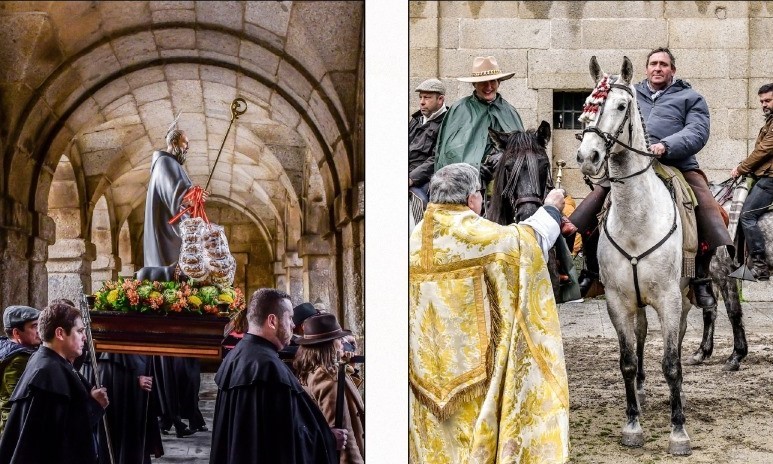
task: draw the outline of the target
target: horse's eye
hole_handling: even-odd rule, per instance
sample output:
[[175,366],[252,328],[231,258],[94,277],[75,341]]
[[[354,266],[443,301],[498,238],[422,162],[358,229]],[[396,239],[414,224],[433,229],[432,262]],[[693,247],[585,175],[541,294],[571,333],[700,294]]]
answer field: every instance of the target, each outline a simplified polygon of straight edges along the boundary
[[624,111],[626,107],[625,103],[620,103],[617,108],[619,112],[620,111]]

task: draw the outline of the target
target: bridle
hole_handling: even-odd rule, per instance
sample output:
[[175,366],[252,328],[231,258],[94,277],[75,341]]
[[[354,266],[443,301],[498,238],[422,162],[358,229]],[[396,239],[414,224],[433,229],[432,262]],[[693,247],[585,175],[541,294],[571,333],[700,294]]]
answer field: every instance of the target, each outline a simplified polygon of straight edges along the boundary
[[[525,161],[527,164],[527,170],[530,183],[535,189],[539,189],[540,183],[538,165],[538,155],[534,153],[525,153],[521,156],[517,156],[514,160],[514,162],[507,180],[505,189],[503,190],[502,195],[507,197],[510,201],[514,213],[517,214],[518,207],[527,204],[535,204],[540,207],[543,203],[544,195],[540,196],[539,192],[533,192],[529,195],[516,197],[517,191],[517,185],[521,169]],[[546,190],[549,183],[550,185],[550,170],[548,169],[546,184]]]
[[[623,180],[637,176],[647,171],[652,165],[657,157],[653,153],[636,149],[631,146],[632,138],[633,125],[631,120],[633,104],[629,104],[623,119],[614,134],[600,130],[596,125],[587,127],[580,133],[575,136],[580,141],[582,141],[586,133],[592,133],[603,139],[605,144],[604,163],[605,173],[599,177],[585,176],[586,182],[592,184],[599,184],[602,180],[607,179],[611,182],[615,182],[624,183]],[[608,161],[611,150],[616,143],[628,150],[640,155],[650,157],[650,162],[642,169],[626,176],[614,177],[609,176],[608,167]],[[624,85],[612,82],[608,87],[624,90],[630,95],[632,99],[636,98],[629,86]],[[628,145],[619,139],[628,121]],[[600,119],[606,105],[606,101],[600,105],[598,114],[596,117],[596,124]]]

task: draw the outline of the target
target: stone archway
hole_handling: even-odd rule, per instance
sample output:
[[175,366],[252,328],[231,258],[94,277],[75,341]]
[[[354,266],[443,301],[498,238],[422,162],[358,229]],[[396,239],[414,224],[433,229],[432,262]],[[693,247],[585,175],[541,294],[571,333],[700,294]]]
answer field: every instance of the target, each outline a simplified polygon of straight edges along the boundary
[[[4,169],[0,177],[2,223],[0,227],[0,251],[5,258],[0,273],[1,303],[11,302],[8,283],[12,275],[27,281],[20,302],[45,301],[49,275],[29,272],[47,264],[53,270],[62,239],[79,241],[82,276],[92,274],[91,261],[106,275],[116,276],[128,252],[133,269],[141,265],[142,214],[151,152],[163,146],[163,137],[174,115],[181,113],[179,124],[192,139],[187,168],[194,183],[205,185],[229,122],[229,104],[237,95],[247,101],[249,110],[231,129],[210,185],[213,209],[238,212],[248,223],[226,222],[231,234],[259,235],[261,246],[242,257],[245,271],[255,264],[254,275],[262,276],[245,285],[274,285],[290,290],[294,304],[313,297],[314,289],[307,276],[329,274],[329,289],[324,297],[333,312],[356,314],[344,320],[362,321],[363,302],[361,285],[363,268],[356,255],[362,253],[363,115],[364,100],[363,3],[354,2],[236,2],[227,7],[208,2],[35,3],[3,2],[0,23],[10,33],[8,52],[0,57],[1,109],[8,116],[0,125]],[[79,226],[69,234],[61,230],[59,198],[52,198],[68,162],[79,196]],[[311,173],[315,185],[322,191],[323,206],[304,200],[305,173]],[[110,259],[101,264],[94,242],[103,231],[110,231]],[[317,237],[307,225],[309,216],[325,223]],[[102,221],[101,197],[106,202],[110,227]],[[362,335],[362,324],[350,327]]]

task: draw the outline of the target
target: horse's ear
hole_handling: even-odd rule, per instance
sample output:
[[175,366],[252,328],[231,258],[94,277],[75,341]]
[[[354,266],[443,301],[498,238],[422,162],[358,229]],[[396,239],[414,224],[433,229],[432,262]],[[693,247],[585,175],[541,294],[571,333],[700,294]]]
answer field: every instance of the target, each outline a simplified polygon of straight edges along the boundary
[[593,55],[590,60],[589,68],[591,77],[595,80],[593,81],[597,83],[603,78],[603,72],[597,60],[595,55]]
[[537,137],[539,142],[541,146],[546,147],[551,138],[551,131],[550,124],[546,121],[543,120],[539,126],[537,130]]
[[632,80],[633,72],[633,67],[632,63],[628,57],[624,55],[624,59],[620,74],[622,79],[626,84],[630,84]]
[[509,133],[499,132],[489,127],[488,129],[489,137],[493,142],[495,147],[501,151],[505,151],[509,135]]

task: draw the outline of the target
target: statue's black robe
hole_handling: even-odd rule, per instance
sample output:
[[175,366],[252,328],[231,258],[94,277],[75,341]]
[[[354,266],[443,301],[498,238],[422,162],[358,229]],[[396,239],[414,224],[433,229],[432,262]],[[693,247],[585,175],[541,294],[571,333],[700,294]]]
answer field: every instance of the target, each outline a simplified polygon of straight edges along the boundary
[[[183,197],[190,187],[192,183],[183,167],[174,156],[164,151],[154,151],[151,163],[151,172],[146,199],[143,244],[144,266],[169,266],[178,262],[182,241],[179,232],[179,221],[172,225],[167,222],[179,212]],[[200,426],[198,418],[198,388],[191,388],[191,382],[200,382],[200,366],[198,361],[171,357],[155,357],[153,360],[156,391],[165,427],[179,421],[181,414],[193,417],[191,426],[195,427]],[[192,410],[194,403],[197,407]]]
[[[164,454],[160,431],[157,419],[157,406],[151,395],[140,388],[138,381],[140,375],[150,375],[149,356],[104,353],[99,357],[100,381],[107,390],[110,403],[105,412],[109,427],[115,464],[131,464],[150,463],[150,456],[159,457]],[[99,427],[100,459],[101,464],[110,464],[107,449],[104,427]]]
[[50,348],[42,346],[31,358],[10,399],[11,411],[0,441],[0,464],[90,464],[98,462],[95,430],[105,410],[90,396],[91,385],[77,372],[71,364]]
[[326,420],[312,398],[307,394],[286,365],[279,359],[276,347],[266,339],[248,333],[225,358],[215,377],[215,381],[219,388],[215,409],[210,464],[243,464],[265,463],[330,464],[338,462],[335,446],[335,439]]

